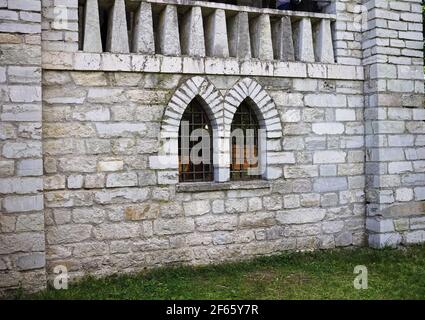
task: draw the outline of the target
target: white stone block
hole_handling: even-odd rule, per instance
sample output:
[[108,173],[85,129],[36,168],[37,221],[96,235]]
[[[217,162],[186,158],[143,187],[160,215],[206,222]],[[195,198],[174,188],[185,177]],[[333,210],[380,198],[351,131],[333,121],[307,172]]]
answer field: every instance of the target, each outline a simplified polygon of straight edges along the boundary
[[251,46],[249,30],[248,12],[240,12],[233,17],[229,19],[228,33],[229,35],[229,48],[230,56],[235,57],[242,59],[247,59],[251,58]]
[[291,21],[289,16],[285,16],[272,23],[272,34],[273,44],[274,58],[278,60],[290,61],[294,61],[295,59],[294,49],[292,28]]
[[4,198],[3,202],[3,206],[6,212],[13,213],[11,212],[16,212],[39,211],[44,209],[43,201],[43,195],[39,195],[27,196],[12,196]]
[[273,60],[273,52],[271,31],[270,18],[268,14],[262,14],[251,21],[250,29],[250,33],[252,41],[252,56],[261,60]]
[[84,30],[83,51],[88,52],[103,52],[102,46],[100,28],[99,11],[98,4],[98,0],[87,0],[86,2],[84,24]]
[[184,18],[182,23],[181,38],[181,49],[183,54],[191,56],[205,57],[205,45],[203,23],[202,13],[200,7],[192,7],[186,14]]
[[335,63],[332,38],[332,34],[331,29],[330,20],[326,19],[323,19],[316,25],[314,47],[315,57],[316,61],[326,63]]
[[129,46],[127,26],[126,13],[125,8],[125,4],[124,0],[115,0],[110,13],[108,24],[108,31],[106,45],[106,51],[114,53],[129,53]]
[[136,53],[151,54],[155,54],[155,45],[153,27],[152,11],[151,4],[147,2],[141,2],[135,16],[134,31],[132,46],[132,52]]
[[311,21],[310,18],[302,18],[296,23],[294,33],[294,41],[295,57],[297,61],[310,62],[314,62],[315,60],[314,55],[313,42]]
[[342,151],[330,150],[327,150],[323,151],[316,151],[313,156],[313,163],[323,164],[332,163],[344,163],[345,161],[346,156],[346,152]]
[[118,171],[123,170],[124,162],[121,160],[111,160],[109,161],[99,161],[99,162],[97,166],[97,170],[102,172],[107,171]]
[[355,121],[356,119],[356,117],[355,110],[351,109],[337,109],[335,112],[335,120],[338,121]]
[[172,5],[167,5],[163,11],[160,14],[158,30],[158,42],[159,49],[161,54],[178,56],[181,55],[180,41],[178,21],[177,10],[176,6]]
[[313,123],[312,125],[312,129],[314,133],[321,135],[328,134],[332,135],[341,134],[343,133],[345,129],[343,124],[341,123],[337,123],[328,122],[324,123]]
[[227,27],[225,11],[222,9],[216,9],[207,19],[205,34],[206,40],[206,52],[207,56],[214,57],[229,57],[229,52],[227,31]]

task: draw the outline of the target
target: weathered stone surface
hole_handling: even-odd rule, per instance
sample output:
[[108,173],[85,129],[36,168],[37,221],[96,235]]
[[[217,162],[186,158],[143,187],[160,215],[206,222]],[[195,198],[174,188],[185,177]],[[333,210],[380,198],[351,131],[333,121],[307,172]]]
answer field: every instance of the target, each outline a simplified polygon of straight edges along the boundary
[[165,55],[181,55],[180,40],[178,25],[178,21],[177,10],[176,6],[172,5],[167,5],[164,10],[160,14],[160,18],[158,28],[158,43],[157,43],[161,53]]
[[279,211],[276,215],[276,219],[279,223],[284,224],[298,224],[318,222],[322,220],[325,216],[325,209],[310,210],[312,209],[295,209],[293,210]]
[[294,40],[295,56],[298,61],[311,62],[315,61],[314,55],[313,44],[312,29],[311,22],[309,18],[303,18],[295,25],[294,34]]
[[265,14],[261,14],[252,21],[250,27],[250,32],[252,39],[252,53],[253,57],[258,58],[262,60],[272,60],[273,58],[272,36],[271,31],[270,19],[269,15]]
[[160,209],[160,208],[159,204],[155,203],[144,203],[142,204],[129,206],[124,209],[124,213],[126,221],[127,220],[134,221],[148,219],[155,219],[159,217]]
[[99,13],[98,4],[98,0],[87,0],[85,8],[84,31],[83,50],[86,52],[102,52],[101,34],[100,29]]
[[217,9],[206,19],[206,36],[205,40],[207,56],[218,57],[229,57],[229,51],[227,33],[227,27],[226,20],[225,11],[221,9]]
[[17,267],[22,270],[29,270],[41,268],[45,266],[45,254],[43,253],[32,253],[34,254],[25,255],[18,257],[17,261],[16,262]]
[[210,212],[211,208],[210,202],[207,200],[196,200],[198,201],[193,201],[185,203],[183,205],[186,217],[187,216],[196,216],[205,214],[209,212]]
[[315,31],[315,44],[314,49],[316,61],[327,63],[334,63],[334,52],[332,40],[331,21],[326,19],[322,19],[318,24]]
[[248,14],[245,12],[240,12],[233,17],[229,19],[228,31],[229,43],[229,52],[231,57],[235,57],[243,59],[251,58],[251,45],[249,33],[249,27]]
[[134,33],[132,45],[132,52],[138,53],[151,54],[155,54],[155,47],[153,27],[152,12],[151,4],[146,2],[141,2],[139,7],[135,16]]
[[193,56],[197,56],[201,57],[205,56],[205,46],[203,24],[202,12],[200,7],[192,7],[186,14],[183,20],[182,28],[181,33],[182,54]]
[[133,238],[138,236],[142,236],[142,232],[139,225],[134,223],[126,222],[127,223],[120,222],[122,223],[105,224],[101,224],[93,228],[93,233],[95,238],[100,240],[117,239],[122,239]]
[[273,45],[274,57],[275,59],[287,61],[294,61],[295,57],[292,31],[292,27],[290,17],[284,16],[277,21],[272,24],[272,34],[274,46]]
[[127,29],[127,25],[125,8],[125,4],[124,0],[114,0],[110,15],[108,22],[108,29],[106,45],[106,51],[114,53],[129,53],[129,45]]
[[50,227],[47,232],[46,237],[48,244],[54,244],[75,243],[80,242],[89,239],[91,236],[92,226],[84,224],[76,224],[72,225],[62,225],[54,227]]
[[158,219],[154,221],[154,230],[155,234],[162,235],[178,234],[185,233],[189,233],[194,231],[195,225],[193,219],[185,218],[177,218],[175,219]]
[[43,209],[43,199],[42,195],[34,195],[32,196],[8,196],[3,199],[3,206],[6,212],[12,213],[13,212],[39,211]]

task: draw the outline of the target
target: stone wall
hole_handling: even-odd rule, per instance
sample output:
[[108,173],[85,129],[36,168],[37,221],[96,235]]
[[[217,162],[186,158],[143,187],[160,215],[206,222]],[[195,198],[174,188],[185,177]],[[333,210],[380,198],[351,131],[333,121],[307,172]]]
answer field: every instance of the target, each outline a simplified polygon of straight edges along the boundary
[[21,286],[28,290],[33,291],[46,287],[45,269],[45,244],[43,202],[43,175],[41,129],[42,112],[41,101],[41,2],[36,0],[1,0],[0,6],[0,152],[0,293]]
[[[326,79],[293,79],[258,77],[254,78],[274,100],[283,128],[283,137],[268,147],[276,156],[267,160],[275,167],[270,181],[204,185],[204,192],[195,184],[191,187],[176,185],[176,177],[150,163],[148,158],[158,153],[161,122],[165,108],[174,93],[190,76],[146,73],[45,71],[43,79],[43,127],[44,141],[46,229],[48,270],[58,264],[66,264],[74,277],[87,273],[102,274],[134,271],[146,267],[180,262],[198,264],[251,257],[261,254],[270,254],[290,249],[312,249],[363,245],[365,240],[363,86],[363,82]],[[232,76],[205,76],[224,96],[241,78]]]
[[[272,10],[244,8],[230,23],[228,37],[235,40],[223,54],[219,49],[225,36],[220,20],[224,13],[237,9],[221,4],[210,4],[203,12],[210,34],[205,38],[196,26],[201,10],[193,9],[178,24],[173,17],[188,3],[182,0],[151,0],[152,6],[170,8],[161,15],[170,20],[170,28],[161,28],[159,38],[147,24],[135,24],[131,46],[125,51],[118,34],[127,34],[124,28],[112,28],[109,53],[99,46],[98,19],[94,14],[84,27],[92,28],[92,43],[80,39],[90,35],[82,32],[77,0],[0,0],[0,294],[21,287],[33,291],[44,288],[56,265],[65,265],[72,277],[130,272],[161,265],[178,263],[199,264],[246,258],[289,250],[319,249],[367,245],[378,247],[425,242],[425,117],[423,95],[422,19],[419,0],[392,1],[372,0],[361,7],[359,0],[339,0],[329,6],[326,14],[291,13],[293,34],[289,33],[288,17],[282,16],[280,24],[269,23],[267,17],[283,15]],[[266,170],[264,179],[247,183],[228,182],[228,167],[225,161],[217,163],[215,183],[178,184],[175,133],[181,113],[190,98],[198,93],[206,101],[208,113],[219,127],[224,141],[233,110],[246,95],[254,101],[267,131]],[[174,32],[178,36],[177,28],[188,30],[188,36],[153,49],[154,42]],[[119,0],[115,8],[116,26],[122,20],[125,1]],[[215,147],[222,160],[229,157],[223,142]],[[165,148],[173,152],[164,162],[157,161]],[[276,34],[295,41],[287,49]],[[258,17],[249,29],[247,22],[247,12]],[[89,0],[86,5],[94,11],[98,1]],[[150,21],[152,17],[140,15],[140,21]],[[324,45],[332,40],[334,52]],[[367,24],[362,18],[360,12],[367,13]],[[326,31],[332,26],[332,38]],[[268,39],[259,37],[264,31]]]
[[366,161],[368,216],[367,226],[370,245],[375,247],[394,246],[403,243],[411,244],[425,241],[425,160],[425,122],[423,57],[422,9],[420,0],[404,1],[371,1],[367,3],[369,18],[363,41],[364,54],[363,63],[365,67],[365,96],[366,146],[367,156]]

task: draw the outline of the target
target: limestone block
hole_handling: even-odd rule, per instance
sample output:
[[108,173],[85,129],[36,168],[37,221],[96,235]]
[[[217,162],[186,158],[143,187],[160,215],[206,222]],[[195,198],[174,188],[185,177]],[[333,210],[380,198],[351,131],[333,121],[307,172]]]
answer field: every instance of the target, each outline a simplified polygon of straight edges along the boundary
[[136,186],[137,186],[138,182],[138,178],[136,173],[134,172],[127,172],[125,173],[112,173],[107,175],[106,182],[106,187],[108,188],[115,187]]
[[273,46],[274,58],[278,60],[290,61],[294,61],[295,59],[294,49],[292,28],[291,21],[289,16],[285,16],[272,23],[272,32]]
[[252,40],[252,53],[253,57],[263,60],[273,60],[273,51],[271,30],[270,19],[269,15],[265,14],[261,14],[261,15],[257,17],[251,22],[250,31],[251,36]]
[[4,198],[3,202],[3,206],[6,212],[19,212],[34,211],[38,211],[43,209],[43,195],[34,195],[32,196],[11,196]]
[[236,229],[237,225],[238,219],[237,215],[232,214],[230,215],[205,215],[196,219],[195,223],[196,225],[196,229],[203,232],[212,231],[231,231]]
[[401,243],[402,239],[399,233],[384,233],[382,234],[370,234],[369,237],[369,244],[371,247],[378,248],[390,247],[394,247]]
[[423,230],[415,230],[417,231],[408,232],[406,235],[406,243],[409,244],[415,244],[425,242],[425,231]]
[[297,224],[312,223],[322,221],[325,216],[326,210],[318,208],[317,210],[312,210],[307,208],[305,209],[299,209],[280,211],[276,213],[276,219],[279,223],[284,224]]
[[345,177],[327,177],[325,178],[319,178],[314,182],[313,187],[314,191],[318,192],[322,192],[339,191],[346,190],[348,189],[348,185],[347,180]]
[[0,194],[16,193],[20,194],[31,193],[35,193],[38,191],[42,190],[43,186],[43,179],[40,177],[28,177],[20,178],[14,177],[12,178],[0,179]]
[[240,213],[247,212],[248,208],[247,201],[247,199],[229,199],[225,201],[225,208],[227,213]]
[[326,19],[322,19],[316,26],[315,29],[314,50],[316,61],[326,63],[335,63],[333,46],[331,29],[330,20]]
[[193,219],[183,218],[177,218],[173,219],[156,219],[154,222],[154,230],[155,234],[162,235],[179,234],[193,232],[195,228],[195,225]]
[[197,216],[205,214],[209,212],[210,212],[211,208],[210,204],[208,200],[195,200],[197,201],[186,202],[183,204],[184,210],[186,216]]
[[332,135],[341,134],[344,132],[345,128],[343,124],[335,122],[336,123],[328,122],[324,122],[322,123],[314,123],[312,124],[312,128],[313,132],[320,135],[327,134]]
[[115,0],[110,13],[108,24],[108,31],[106,45],[106,51],[114,53],[129,53],[129,46],[127,26],[125,7],[125,3],[124,0]]
[[227,27],[225,11],[222,9],[216,9],[207,19],[205,34],[206,36],[206,52],[207,56],[214,57],[229,57],[229,52],[227,31]]
[[67,185],[69,189],[79,189],[83,187],[84,177],[81,175],[72,175],[68,177],[67,181]]
[[99,161],[97,168],[98,171],[119,171],[123,169],[124,162],[121,160],[113,160],[109,161]]
[[22,255],[17,258],[16,262],[16,266],[21,270],[28,270],[42,268],[45,266],[45,254],[43,253],[32,253],[30,254]]
[[313,43],[312,31],[311,20],[308,18],[302,18],[295,24],[294,37],[294,41],[295,57],[297,61],[310,62],[314,62],[315,60],[314,56]]
[[182,23],[181,36],[181,44],[182,54],[192,56],[205,57],[205,45],[203,23],[202,13],[200,7],[192,7],[186,14],[184,18]]
[[157,46],[161,54],[166,55],[172,55],[177,56],[181,55],[180,41],[178,21],[177,10],[176,6],[172,5],[167,5],[164,10],[160,13],[157,37]]
[[20,161],[19,160],[17,167],[17,172],[18,176],[39,176],[43,174],[43,163],[42,159],[25,159]]
[[251,46],[249,30],[248,12],[240,12],[233,17],[229,19],[228,31],[229,43],[229,50],[230,56],[239,58],[240,59],[247,59],[251,58]]
[[13,175],[15,170],[14,167],[14,161],[12,160],[3,160],[1,161],[0,162],[0,177],[5,177]]
[[133,32],[132,52],[136,53],[151,54],[155,54],[155,45],[153,29],[152,11],[151,4],[147,2],[141,2],[135,16],[135,21],[134,25]]
[[98,1],[99,0],[87,0],[85,8],[84,28],[83,51],[88,52],[103,52],[102,46],[100,28],[100,27]]
[[328,150],[324,151],[318,151],[314,152],[313,159],[313,163],[323,164],[332,163],[341,163],[345,162],[346,152],[342,151],[331,150]]

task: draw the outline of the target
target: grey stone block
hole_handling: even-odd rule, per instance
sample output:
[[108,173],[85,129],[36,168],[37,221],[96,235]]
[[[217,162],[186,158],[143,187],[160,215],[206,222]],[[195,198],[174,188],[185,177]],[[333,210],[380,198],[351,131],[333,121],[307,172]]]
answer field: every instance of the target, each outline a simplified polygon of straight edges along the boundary
[[102,46],[100,28],[100,27],[98,1],[99,0],[87,0],[86,3],[85,10],[84,29],[83,50],[86,52],[103,52]]
[[295,57],[293,39],[292,27],[290,17],[285,16],[272,23],[272,32],[273,44],[274,58],[278,60],[289,61],[294,61]]
[[106,51],[114,53],[129,53],[129,42],[128,37],[126,15],[125,8],[125,4],[124,0],[114,0],[114,1],[110,14],[108,22],[108,31],[106,45]]
[[228,33],[229,35],[229,52],[231,57],[236,57],[240,59],[247,59],[251,58],[251,45],[249,33],[249,25],[248,16],[247,12],[240,12],[233,17],[229,19]]
[[138,53],[151,54],[155,54],[155,45],[153,28],[152,11],[151,4],[147,2],[140,2],[140,5],[136,13],[135,17],[134,32],[132,46],[132,52]]
[[206,40],[206,52],[207,56],[214,57],[229,57],[229,52],[227,31],[227,27],[225,11],[222,9],[217,9],[206,19]]
[[19,269],[24,270],[30,270],[34,269],[43,268],[45,265],[45,254],[43,253],[31,253],[33,254],[19,256],[16,261],[16,264]]
[[158,29],[157,46],[159,49],[161,54],[168,55],[181,55],[180,41],[178,21],[177,10],[176,6],[172,5],[167,5],[164,10],[160,13],[160,17]]
[[204,57],[205,55],[205,45],[203,23],[202,13],[200,7],[192,7],[186,14],[184,18],[182,23],[181,34],[181,46],[182,54],[186,55]]

